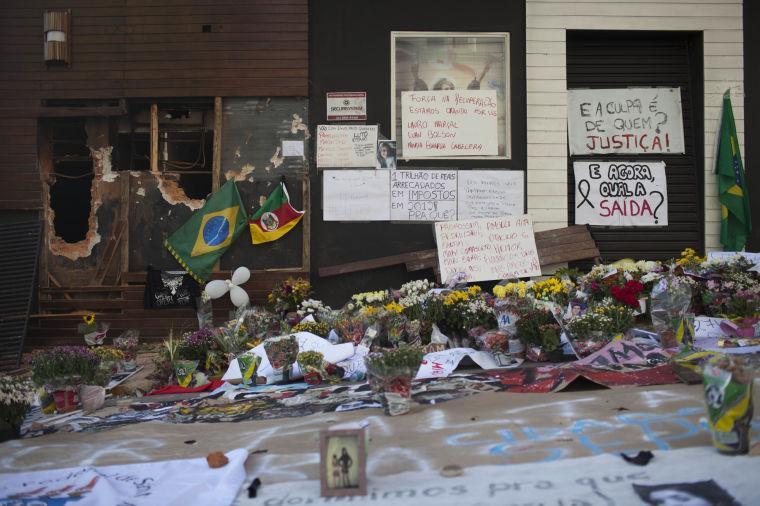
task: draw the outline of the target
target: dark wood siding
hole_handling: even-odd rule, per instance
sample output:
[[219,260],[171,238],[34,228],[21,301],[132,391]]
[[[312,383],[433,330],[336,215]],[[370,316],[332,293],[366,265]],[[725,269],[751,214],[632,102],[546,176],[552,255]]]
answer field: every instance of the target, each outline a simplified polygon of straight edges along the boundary
[[[0,210],[42,208],[39,171],[36,162],[37,143],[36,122],[43,100],[98,99],[216,96],[308,96],[308,0],[4,0],[0,6],[0,122],[0,177],[4,184],[0,196]],[[48,67],[43,60],[43,12],[47,9],[71,9],[71,62],[70,66]],[[209,26],[210,32],[204,32],[204,24]]]
[[[702,43],[701,34],[678,32],[645,32],[567,31],[567,88],[615,88],[656,86],[681,88],[685,144],[685,155],[599,155],[600,160],[664,160],[666,165],[669,223],[668,227],[591,227],[604,260],[614,260],[625,258],[650,259],[665,259],[677,257],[684,248],[691,247],[699,251],[704,251],[704,225],[703,166],[704,157],[703,126]],[[590,160],[591,156],[568,157],[568,222],[573,225],[575,218],[573,160]]]

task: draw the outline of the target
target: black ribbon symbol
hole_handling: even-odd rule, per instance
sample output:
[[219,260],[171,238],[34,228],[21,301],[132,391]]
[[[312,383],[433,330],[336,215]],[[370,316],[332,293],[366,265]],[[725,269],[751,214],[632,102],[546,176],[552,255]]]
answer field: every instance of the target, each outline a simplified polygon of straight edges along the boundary
[[[588,198],[590,191],[590,183],[586,180],[581,180],[578,184],[578,190],[580,194],[583,199],[580,203],[577,204],[576,208],[580,208],[586,202],[591,208],[595,208],[595,207]],[[584,182],[585,184],[585,192],[584,189]]]

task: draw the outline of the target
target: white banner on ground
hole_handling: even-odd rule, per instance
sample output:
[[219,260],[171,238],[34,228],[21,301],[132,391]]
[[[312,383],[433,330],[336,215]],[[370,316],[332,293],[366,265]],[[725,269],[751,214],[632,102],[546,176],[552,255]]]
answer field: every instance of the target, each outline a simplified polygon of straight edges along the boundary
[[230,462],[221,468],[211,469],[205,458],[94,467],[87,466],[18,473],[0,474],[0,505],[67,505],[84,506],[117,505],[144,506],[201,504],[205,506],[227,506],[233,503],[246,476],[244,465],[249,453],[245,449],[238,449],[225,453]]
[[[744,456],[722,456],[710,446],[666,451],[655,451],[655,458],[645,467],[629,464],[616,454],[605,454],[592,457],[557,460],[537,463],[465,467],[462,477],[442,478],[438,469],[381,476],[372,476],[372,448],[369,452],[368,495],[341,499],[354,505],[388,505],[411,504],[418,506],[483,506],[488,505],[603,506],[645,504],[634,490],[634,484],[652,500],[648,504],[672,504],[664,501],[668,494],[678,496],[681,504],[713,505],[722,504],[760,504],[760,488],[748,477],[760,475],[760,458]],[[239,505],[283,506],[301,504],[321,505],[334,503],[337,498],[321,498],[319,480],[292,481],[262,486],[256,499],[238,498]],[[639,448],[629,448],[634,454]]]
[[[423,358],[415,379],[421,379],[441,377],[447,377],[455,370],[463,358],[469,357],[479,366],[484,369],[493,369],[502,367],[494,360],[493,356],[490,352],[482,351],[478,351],[472,348],[453,348],[438,352],[428,353]],[[509,367],[516,367],[523,362],[520,361]]]

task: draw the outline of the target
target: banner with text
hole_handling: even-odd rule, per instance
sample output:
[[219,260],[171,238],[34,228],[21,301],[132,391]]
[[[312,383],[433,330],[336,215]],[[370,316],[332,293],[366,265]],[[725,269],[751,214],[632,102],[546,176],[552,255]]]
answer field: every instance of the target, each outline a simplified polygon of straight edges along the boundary
[[439,264],[442,281],[446,283],[449,279],[461,273],[465,275],[468,282],[506,279],[519,277],[538,276],[541,272],[530,215],[517,215],[504,217],[461,221],[437,222],[435,225]]
[[573,163],[575,179],[575,224],[582,224],[616,226],[668,226],[668,205],[665,163],[661,161],[645,162],[600,162],[578,161]]
[[457,198],[458,198],[457,218],[461,220],[466,219],[489,218],[520,214],[524,213],[524,172],[517,170],[500,170],[463,170],[458,172]]
[[497,98],[495,90],[441,90],[437,91],[427,91],[401,92],[403,154],[405,158],[475,156],[498,155],[497,112]]
[[568,134],[571,155],[605,154],[612,153],[633,154],[666,153],[674,154],[685,152],[680,88],[623,88],[619,89],[582,89],[568,90]]
[[457,170],[418,169],[410,170],[397,169],[390,171],[391,183],[391,200],[390,204],[392,221],[445,221],[457,219]]
[[378,125],[318,125],[317,132],[317,167],[376,167],[376,152],[378,132]]

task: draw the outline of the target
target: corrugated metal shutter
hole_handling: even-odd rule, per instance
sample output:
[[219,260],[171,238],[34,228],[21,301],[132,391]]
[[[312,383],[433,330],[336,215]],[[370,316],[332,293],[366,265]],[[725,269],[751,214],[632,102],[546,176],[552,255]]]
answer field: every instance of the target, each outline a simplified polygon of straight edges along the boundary
[[[665,227],[591,227],[604,261],[632,257],[639,259],[664,259],[677,257],[684,248],[691,247],[699,251],[704,251],[703,174],[704,145],[702,104],[703,100],[701,34],[682,32],[567,31],[567,88],[681,87],[686,155],[609,155],[597,156],[602,160],[645,160],[662,159],[666,163],[669,215],[669,225]],[[569,224],[574,224],[574,181],[572,160],[587,160],[595,157],[568,157]]]
[[36,276],[41,232],[41,221],[0,224],[0,287],[0,370],[18,368],[24,341]]

